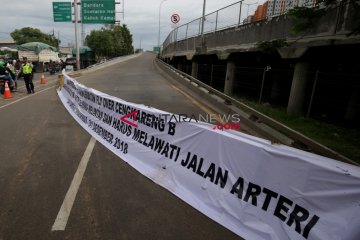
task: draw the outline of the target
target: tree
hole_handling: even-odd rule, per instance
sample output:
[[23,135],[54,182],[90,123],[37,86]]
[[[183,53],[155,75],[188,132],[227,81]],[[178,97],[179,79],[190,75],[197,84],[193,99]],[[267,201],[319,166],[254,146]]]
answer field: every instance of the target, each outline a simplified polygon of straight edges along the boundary
[[93,30],[86,38],[86,42],[88,46],[92,49],[98,58],[103,58],[110,57],[112,52],[113,52],[114,48],[113,40],[111,34],[108,33],[110,32],[104,29],[100,29],[102,30]]
[[325,9],[321,9],[304,7],[296,7],[288,11],[288,15],[296,19],[297,21],[292,30],[296,33],[302,32],[312,28],[317,24],[317,20],[325,14]]
[[124,40],[124,49],[126,54],[132,54],[134,50],[133,46],[132,45],[132,36],[128,28],[127,29],[127,25],[124,24],[121,29],[123,34]]
[[30,42],[42,42],[54,47],[59,47],[59,41],[54,35],[50,34],[46,34],[41,32],[40,29],[28,27],[24,27],[26,28],[18,29],[14,30],[10,35],[18,45],[19,45]]
[[[326,12],[332,8],[334,9],[341,7],[346,4],[352,4],[352,6],[358,8],[357,1],[359,0],[315,0],[315,8],[301,7],[296,7],[288,11],[288,15],[294,18],[296,22],[292,30],[296,33],[303,32],[308,30],[314,27],[319,19],[326,14]],[[349,35],[356,34],[360,34],[360,12],[356,10],[354,18],[353,16],[354,21],[353,28]]]
[[99,30],[93,30],[86,38],[86,44],[94,51],[98,58],[111,58],[129,54],[133,53],[132,36],[126,25],[107,25]]

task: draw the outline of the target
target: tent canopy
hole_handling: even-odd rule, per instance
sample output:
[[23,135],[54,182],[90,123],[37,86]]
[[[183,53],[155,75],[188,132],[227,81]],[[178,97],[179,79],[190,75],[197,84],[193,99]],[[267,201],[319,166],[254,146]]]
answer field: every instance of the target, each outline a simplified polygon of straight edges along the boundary
[[44,49],[51,49],[53,51],[57,52],[57,50],[56,48],[44,43],[40,42],[30,42],[21,45],[17,47],[19,49],[17,50],[28,51],[33,51],[37,54],[38,54]]
[[[83,53],[91,52],[92,50],[92,49],[86,46],[82,46],[78,49],[80,50],[80,54],[85,54]],[[76,56],[76,48],[73,48],[72,51],[73,56]]]

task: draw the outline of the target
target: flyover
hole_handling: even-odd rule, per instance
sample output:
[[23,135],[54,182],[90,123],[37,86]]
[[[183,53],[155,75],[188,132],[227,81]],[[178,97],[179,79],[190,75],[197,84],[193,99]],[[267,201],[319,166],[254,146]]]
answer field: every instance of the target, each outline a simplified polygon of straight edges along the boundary
[[[349,80],[351,86],[342,92],[332,89],[331,94],[336,94],[344,98],[343,103],[336,107],[342,111],[329,113],[333,110],[325,106],[331,104],[327,99],[325,103],[315,103],[317,110],[312,109],[311,88],[316,89],[316,80],[319,76],[325,82],[328,74],[338,68],[341,74],[356,73],[355,78],[359,77],[357,69],[358,60],[356,54],[351,61],[350,56],[360,49],[360,34],[351,34],[358,26],[359,13],[360,9],[358,3],[350,1],[329,9],[326,14],[313,23],[313,27],[304,32],[295,34],[292,30],[296,21],[285,14],[266,20],[242,24],[236,20],[241,18],[235,14],[235,18],[228,28],[208,27],[208,31],[203,35],[193,27],[201,23],[201,18],[181,26],[171,32],[163,43],[163,49],[160,56],[166,62],[198,79],[213,77],[209,69],[207,73],[200,73],[199,66],[203,64],[225,63],[219,90],[229,95],[233,95],[238,90],[234,87],[244,77],[237,74],[236,68],[246,67],[261,68],[259,71],[260,79],[253,80],[257,83],[257,91],[262,92],[264,81],[261,85],[261,73],[264,80],[269,65],[274,69],[274,65],[282,66],[282,70],[289,71],[292,76],[284,83],[279,83],[279,76],[271,78],[269,85],[268,95],[272,97],[276,95],[280,87],[285,93],[281,100],[286,107],[289,114],[309,114],[311,110],[317,115],[325,115],[319,111],[326,109],[326,115],[332,115],[346,121],[355,121],[359,119],[358,100],[354,100],[359,93],[359,88],[345,76],[337,77],[336,81],[342,83]],[[271,47],[276,52],[266,53],[259,43],[273,44],[279,41],[286,44]],[[212,23],[207,20],[216,18],[216,24],[221,11],[226,11],[222,9],[206,16],[205,25]],[[321,88],[322,98],[330,98],[325,93],[330,91],[326,88]]]

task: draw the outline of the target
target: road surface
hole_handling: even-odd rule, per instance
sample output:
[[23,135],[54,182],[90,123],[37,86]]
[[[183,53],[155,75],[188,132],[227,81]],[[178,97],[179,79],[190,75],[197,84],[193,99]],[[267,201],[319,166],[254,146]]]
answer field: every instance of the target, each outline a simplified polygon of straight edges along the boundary
[[[39,74],[35,79],[35,94],[28,95],[20,80],[18,93],[13,93],[14,98],[0,100],[0,223],[0,240],[53,239],[157,239],[208,239],[242,239],[199,212],[169,192],[142,175],[97,142],[89,153],[88,163],[80,180],[78,191],[74,194],[75,198],[64,230],[51,231],[79,165],[89,144],[91,137],[69,114],[59,100],[55,90],[56,76],[47,76],[47,84],[39,85]],[[203,114],[208,110],[159,74],[152,63],[156,55],[145,53],[138,57],[87,74],[83,73],[76,78],[85,85],[125,100],[140,103],[174,113]]]

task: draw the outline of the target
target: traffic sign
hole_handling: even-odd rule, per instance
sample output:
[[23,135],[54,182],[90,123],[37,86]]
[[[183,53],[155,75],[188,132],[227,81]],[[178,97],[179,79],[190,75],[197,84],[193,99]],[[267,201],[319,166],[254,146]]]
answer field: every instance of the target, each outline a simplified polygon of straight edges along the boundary
[[114,24],[115,22],[115,0],[82,0],[81,4],[82,8],[81,12],[82,14],[82,23],[89,24]]
[[72,5],[71,7],[71,2],[53,2],[53,12],[54,22],[71,22],[72,20],[71,15],[71,11]]
[[171,17],[171,19],[172,23],[176,23],[175,24],[179,22],[180,20],[180,16],[177,14],[173,14]]

